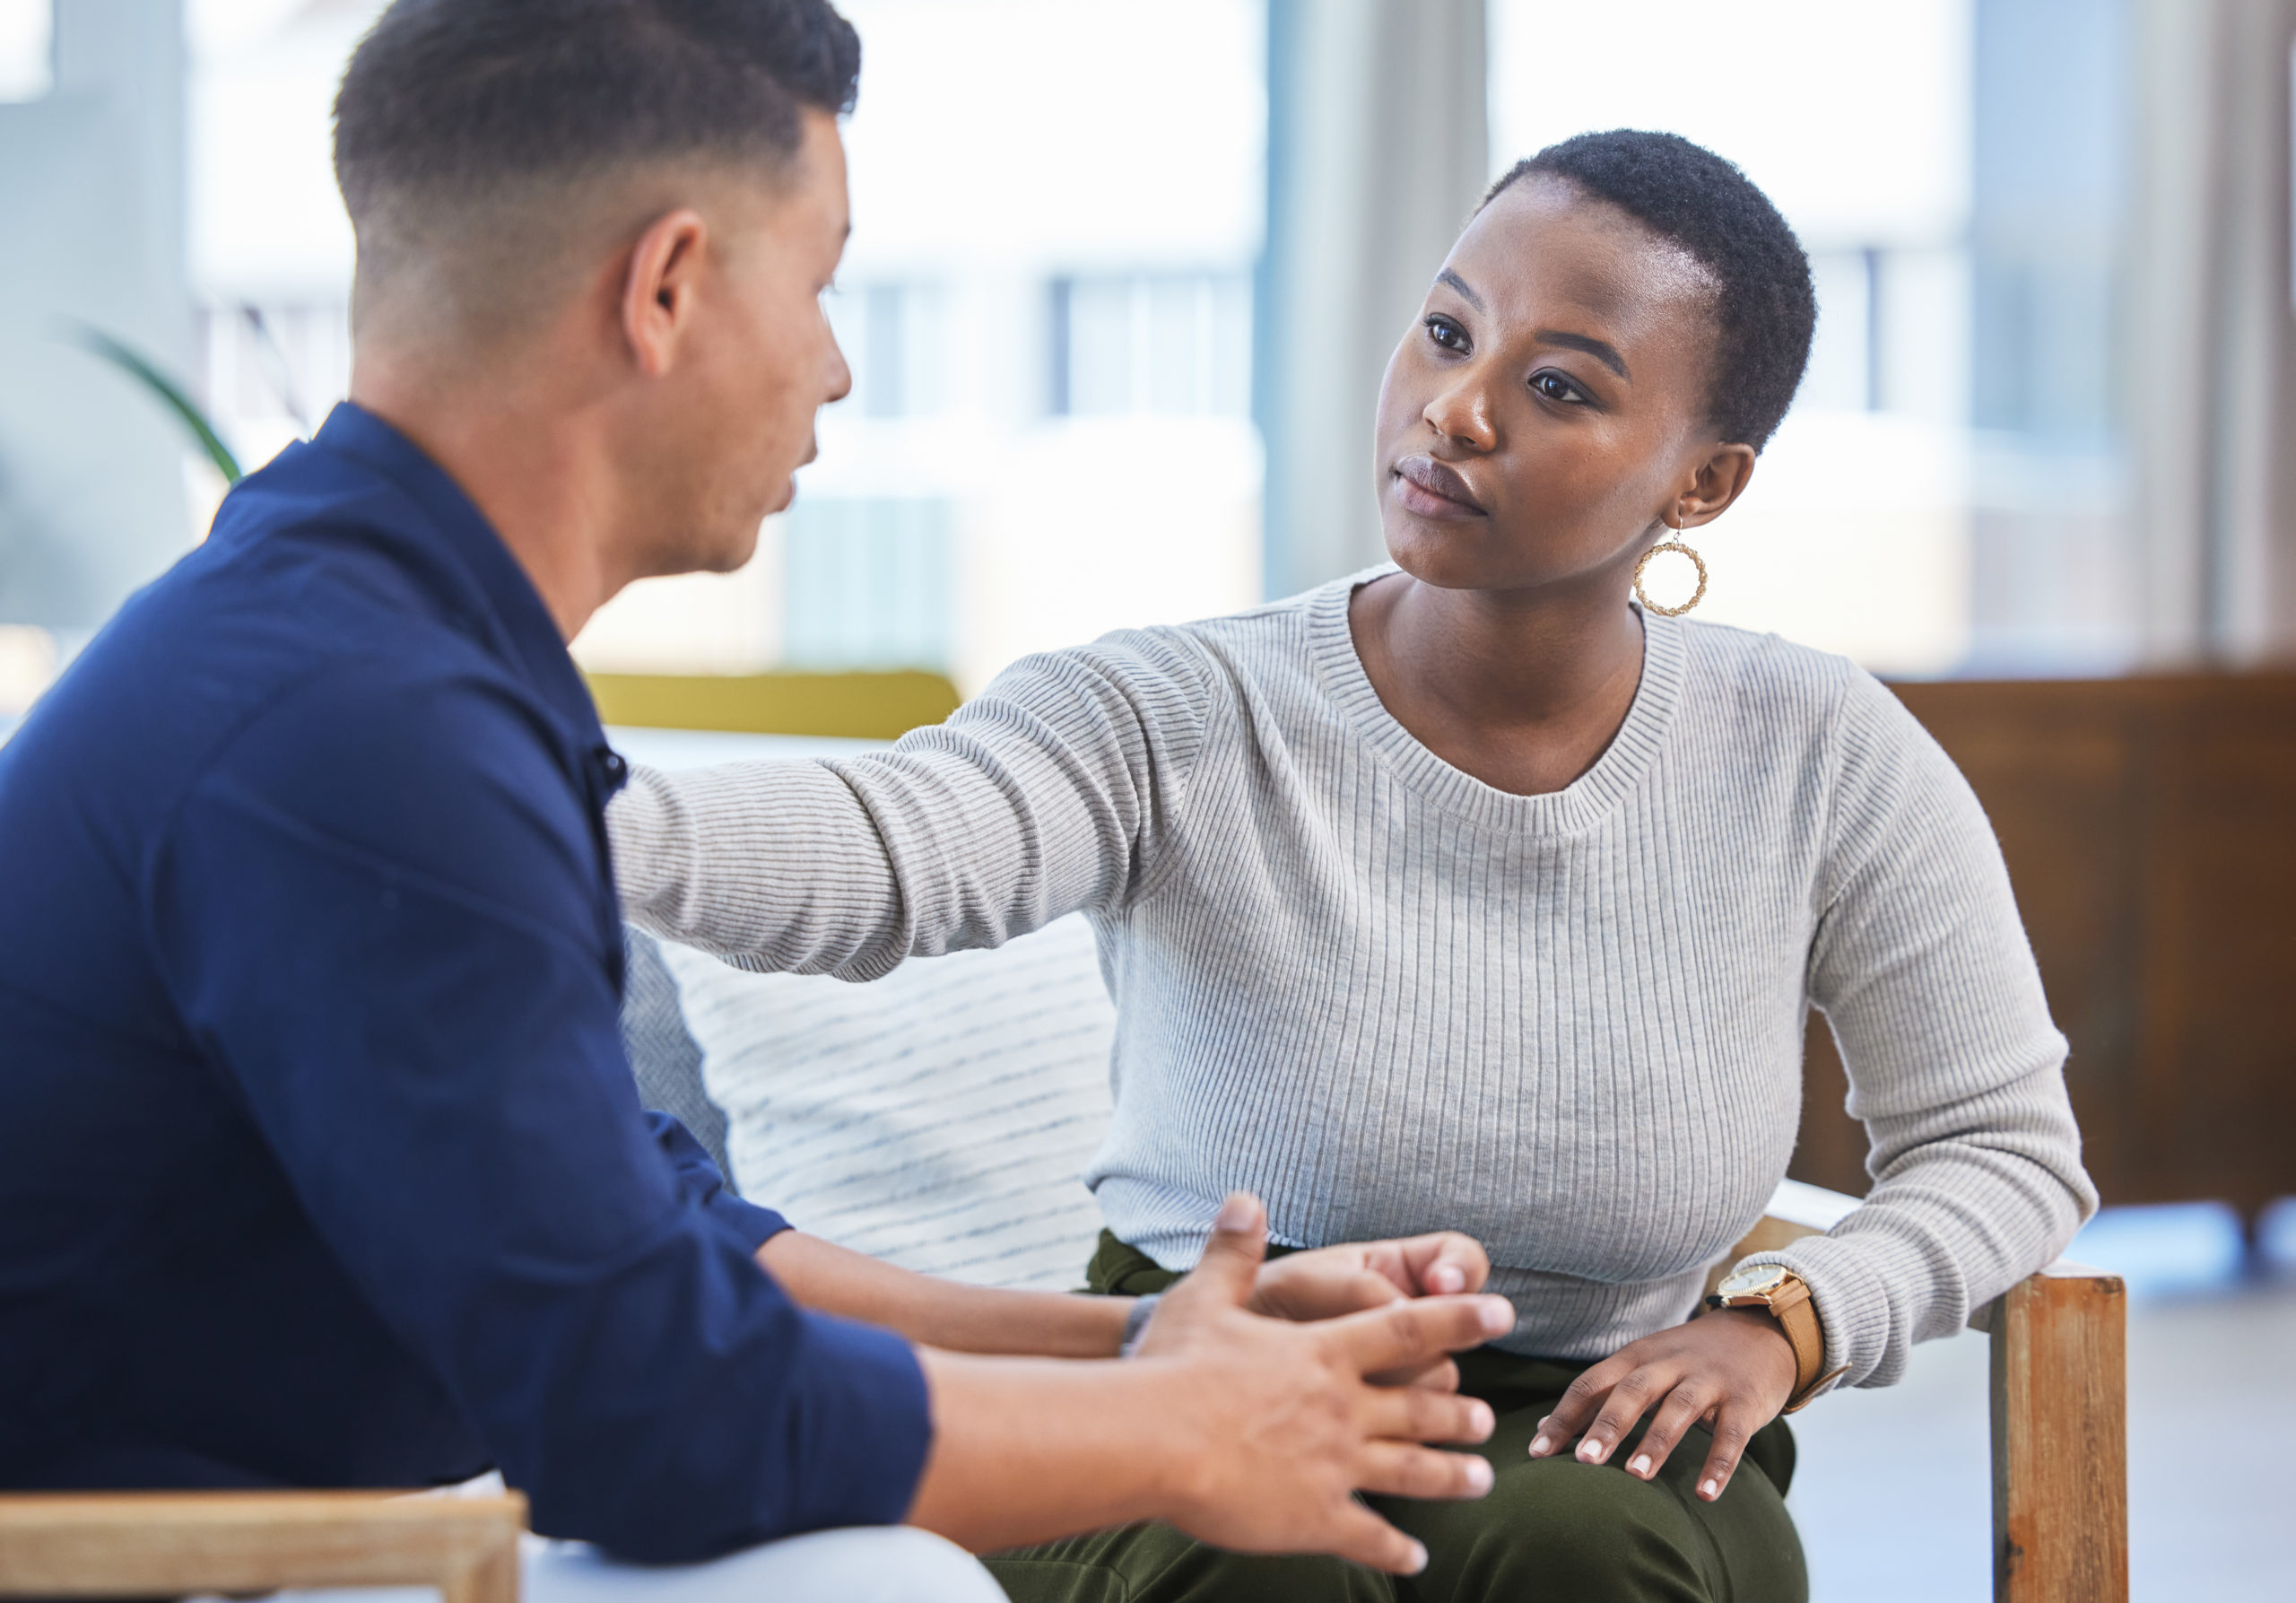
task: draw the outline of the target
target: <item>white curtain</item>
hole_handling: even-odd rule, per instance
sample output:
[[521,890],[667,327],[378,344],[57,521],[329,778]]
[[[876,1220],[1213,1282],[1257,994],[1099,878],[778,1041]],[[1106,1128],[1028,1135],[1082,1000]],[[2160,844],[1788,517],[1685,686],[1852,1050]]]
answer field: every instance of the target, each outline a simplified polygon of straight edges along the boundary
[[1256,311],[1256,409],[1267,446],[1265,587],[1272,597],[1291,593],[1382,559],[1371,456],[1374,405],[1384,366],[1488,179],[1484,0],[1269,0],[1268,233]]
[[2134,66],[2137,130],[2125,394],[2144,573],[2145,647],[2154,663],[2249,663],[2296,652],[2296,278],[2291,255],[2292,46],[2296,46],[2296,0],[2139,0]]

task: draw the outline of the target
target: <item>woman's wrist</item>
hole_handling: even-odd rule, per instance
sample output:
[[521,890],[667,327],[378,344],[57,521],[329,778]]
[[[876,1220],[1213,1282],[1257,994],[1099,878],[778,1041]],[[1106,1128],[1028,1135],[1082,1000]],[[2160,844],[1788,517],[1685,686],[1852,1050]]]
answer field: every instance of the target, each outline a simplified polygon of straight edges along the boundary
[[1151,1294],[1132,1299],[1122,1327],[1118,1355],[1123,1358],[1133,1358],[1145,1335],[1149,1322],[1160,1300],[1159,1294]]
[[1796,1361],[1791,1339],[1775,1315],[1766,1308],[1753,1306],[1730,1308],[1710,1311],[1705,1317],[1742,1321],[1752,1327],[1766,1331],[1784,1349],[1790,1365]]

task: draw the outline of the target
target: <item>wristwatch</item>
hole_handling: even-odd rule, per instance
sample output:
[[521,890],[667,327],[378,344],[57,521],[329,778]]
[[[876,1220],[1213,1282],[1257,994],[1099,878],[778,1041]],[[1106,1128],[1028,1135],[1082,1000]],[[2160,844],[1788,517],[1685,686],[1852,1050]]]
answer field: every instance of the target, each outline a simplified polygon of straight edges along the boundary
[[1788,1340],[1796,1360],[1796,1386],[1782,1412],[1796,1413],[1846,1372],[1846,1366],[1823,1374],[1824,1338],[1806,1283],[1788,1268],[1774,1264],[1752,1264],[1735,1269],[1705,1301],[1709,1309],[1762,1307],[1771,1314]]

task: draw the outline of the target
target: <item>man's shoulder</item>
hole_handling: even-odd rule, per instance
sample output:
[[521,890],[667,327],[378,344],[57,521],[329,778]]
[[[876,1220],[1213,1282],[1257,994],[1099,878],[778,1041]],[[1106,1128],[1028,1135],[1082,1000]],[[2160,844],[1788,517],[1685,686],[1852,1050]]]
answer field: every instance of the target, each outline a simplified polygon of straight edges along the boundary
[[128,602],[74,663],[0,753],[0,811],[28,850],[45,834],[83,836],[119,866],[141,860],[170,829],[191,797],[221,787],[269,797],[283,815],[334,807],[363,814],[372,801],[401,807],[500,790],[568,790],[561,737],[542,698],[421,591],[357,510],[339,496],[302,508],[266,506],[260,484],[209,540]]
[[198,549],[129,602],[70,666],[16,736],[34,766],[92,767],[147,786],[175,777],[187,780],[220,756],[251,726],[283,713],[322,726],[333,719],[398,726],[411,714],[508,679],[503,668],[452,628],[396,592],[389,567],[351,552],[317,553],[283,529],[278,538]]

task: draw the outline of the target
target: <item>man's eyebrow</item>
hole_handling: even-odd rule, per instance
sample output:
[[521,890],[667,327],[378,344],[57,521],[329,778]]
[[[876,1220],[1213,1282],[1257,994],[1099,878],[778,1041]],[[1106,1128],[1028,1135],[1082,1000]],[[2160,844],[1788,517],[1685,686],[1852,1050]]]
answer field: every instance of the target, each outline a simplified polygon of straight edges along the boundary
[[1485,304],[1477,292],[1473,289],[1450,268],[1446,267],[1439,272],[1436,282],[1448,285],[1479,312],[1487,311]]
[[1583,352],[1596,358],[1622,379],[1631,380],[1631,376],[1623,359],[1613,346],[1599,339],[1561,331],[1542,329],[1534,335],[1540,342]]

